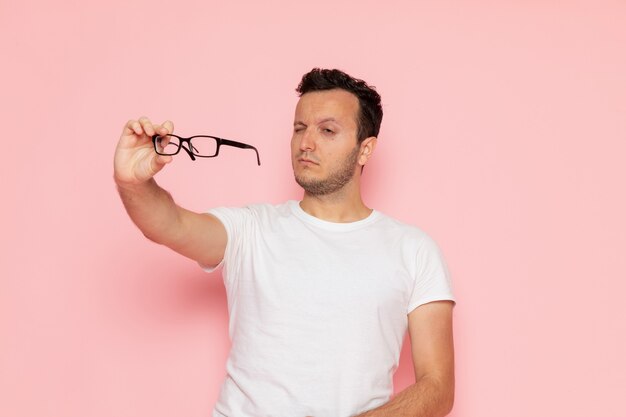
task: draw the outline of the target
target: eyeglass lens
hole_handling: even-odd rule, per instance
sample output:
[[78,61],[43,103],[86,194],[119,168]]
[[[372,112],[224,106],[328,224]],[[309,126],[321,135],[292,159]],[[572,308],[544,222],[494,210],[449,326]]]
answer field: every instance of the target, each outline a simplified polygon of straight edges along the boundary
[[[215,156],[217,151],[217,140],[210,137],[193,137],[188,144],[190,144],[191,152],[197,156]],[[155,142],[157,152],[163,155],[173,155],[177,153],[181,145],[180,139],[175,136],[167,135],[163,136],[157,136]]]
[[170,135],[164,136],[157,136],[155,141],[156,149],[157,153],[164,155],[173,155],[177,153],[180,146],[180,142],[178,138]]

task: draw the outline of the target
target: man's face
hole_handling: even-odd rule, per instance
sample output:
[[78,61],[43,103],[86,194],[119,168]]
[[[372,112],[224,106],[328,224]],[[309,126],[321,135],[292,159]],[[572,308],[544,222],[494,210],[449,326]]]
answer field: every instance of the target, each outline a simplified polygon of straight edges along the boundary
[[326,195],[343,188],[353,177],[360,168],[358,161],[360,148],[357,143],[357,119],[359,104],[357,97],[351,93],[340,89],[305,93],[300,99],[295,110],[294,130],[291,142],[292,164],[296,181],[311,195]]

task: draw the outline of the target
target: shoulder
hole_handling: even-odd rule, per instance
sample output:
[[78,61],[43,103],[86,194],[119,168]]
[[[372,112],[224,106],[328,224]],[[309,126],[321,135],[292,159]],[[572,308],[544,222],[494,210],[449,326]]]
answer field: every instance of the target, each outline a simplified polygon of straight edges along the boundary
[[291,212],[292,214],[290,201],[278,204],[265,203],[251,204],[247,206],[240,208],[247,212],[254,218],[258,220],[268,220],[278,218],[291,216]]
[[291,211],[290,208],[290,201],[281,204],[259,203],[249,204],[249,205],[238,207],[232,207],[228,206],[218,207],[208,210],[208,213],[213,215],[224,222],[228,221],[247,222],[263,222],[270,221],[277,218],[288,216]]
[[407,262],[414,263],[423,263],[429,260],[444,258],[442,252],[436,240],[428,233],[421,228],[412,224],[407,223],[379,212],[379,220],[375,223],[378,230],[377,238],[388,247],[395,251],[399,251]]
[[416,243],[421,242],[428,242],[426,241],[434,242],[430,235],[421,228],[412,224],[407,223],[385,214],[377,211],[378,219],[375,226],[389,233],[399,237]]

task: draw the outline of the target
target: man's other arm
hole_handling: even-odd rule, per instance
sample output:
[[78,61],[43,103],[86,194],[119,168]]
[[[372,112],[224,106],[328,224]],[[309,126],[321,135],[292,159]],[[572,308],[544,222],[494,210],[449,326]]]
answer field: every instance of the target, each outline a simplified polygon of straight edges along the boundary
[[143,117],[138,120],[131,120],[125,125],[116,149],[114,160],[114,178],[122,201],[131,219],[148,239],[168,247],[181,254],[207,266],[216,266],[224,255],[227,239],[225,228],[217,218],[211,215],[194,213],[177,205],[169,193],[160,187],[152,177],[173,160],[171,156],[156,155],[151,139],[154,134],[167,134],[173,132],[173,124],[168,121],[162,125],[153,125],[148,118]]
[[453,301],[437,301],[422,305],[411,312],[408,316],[408,325],[416,382],[399,393],[386,404],[353,417],[442,417],[448,415],[453,406],[455,381],[454,372],[454,353],[452,323]]

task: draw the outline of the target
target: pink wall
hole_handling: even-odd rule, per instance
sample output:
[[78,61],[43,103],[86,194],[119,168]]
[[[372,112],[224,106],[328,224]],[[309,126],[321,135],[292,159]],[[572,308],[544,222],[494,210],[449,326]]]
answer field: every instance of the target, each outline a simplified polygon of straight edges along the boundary
[[[458,384],[454,416],[624,416],[626,313],[621,295],[626,289],[625,153],[626,118],[626,4],[622,1],[553,2],[345,1],[286,2],[196,1],[22,2],[3,0],[0,4],[2,158],[0,164],[2,182],[0,272],[0,416],[108,417],[113,416],[207,416],[217,396],[228,348],[226,304],[219,274],[206,275],[195,264],[145,240],[126,216],[111,180],[113,149],[125,120],[147,115],[157,121],[172,118],[181,134],[213,134],[258,145],[263,166],[257,168],[253,156],[233,148],[216,160],[193,162],[181,156],[158,179],[182,205],[192,209],[299,198],[288,160],[288,144],[299,76],[315,66],[341,68],[376,85],[384,99],[385,118],[375,159],[365,172],[366,200],[371,206],[423,228],[440,243],[449,262],[459,302],[455,311]],[[407,349],[395,381],[398,391],[413,381]]]

